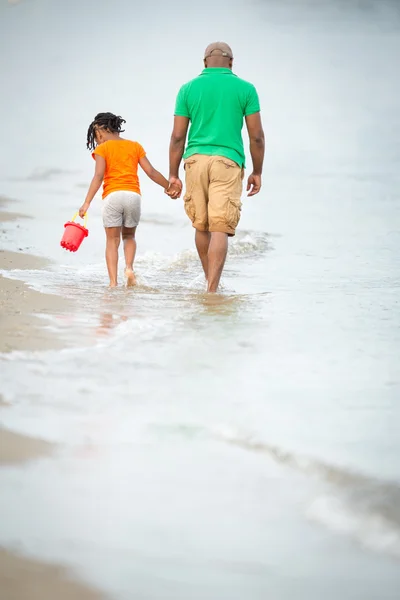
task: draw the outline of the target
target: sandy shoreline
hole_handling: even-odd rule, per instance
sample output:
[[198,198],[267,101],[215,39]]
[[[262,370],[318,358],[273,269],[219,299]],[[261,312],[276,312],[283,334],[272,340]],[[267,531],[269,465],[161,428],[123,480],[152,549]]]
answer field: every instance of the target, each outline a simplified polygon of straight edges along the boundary
[[3,397],[0,392],[0,408],[9,406],[9,403],[5,401]]
[[[0,353],[16,350],[41,350],[64,347],[65,343],[53,333],[46,330],[37,315],[42,314],[59,314],[71,306],[70,302],[58,296],[40,293],[29,288],[25,283],[0,276]],[[100,593],[70,577],[67,570],[57,565],[51,565],[19,556],[0,548],[0,600],[98,600],[104,597]],[[10,431],[0,426],[0,466],[15,466],[34,460],[51,455],[54,445],[45,441]],[[21,253],[5,251],[0,248],[0,270],[21,269],[41,269],[50,263],[44,259]],[[18,213],[0,211],[0,223],[25,217]],[[0,411],[6,411],[10,404],[2,397],[0,389]],[[12,202],[0,196],[0,208]]]
[[[45,329],[36,315],[41,314],[57,314],[66,310],[71,305],[66,299],[53,295],[45,294],[32,290],[23,282],[9,279],[0,275],[0,352],[9,352],[15,350],[42,350],[66,346],[56,336]],[[0,270],[23,269],[41,269],[50,263],[44,259],[17,252],[10,252],[0,248]],[[11,221],[20,218],[19,213],[7,212],[0,209],[0,222]],[[10,203],[4,197],[0,197],[0,208]]]
[[[63,298],[53,295],[41,293],[31,289],[23,282],[0,276],[0,352],[9,352],[15,350],[42,350],[66,346],[54,334],[45,329],[37,316],[39,314],[58,314],[66,310],[70,303]],[[45,260],[27,255],[0,250],[0,269],[36,269],[47,265]]]
[[[73,578],[73,574],[69,574],[68,570],[58,565],[51,565],[14,554],[4,548],[0,547],[0,600],[100,600],[105,597],[98,592]],[[51,455],[54,445],[46,441],[19,434],[0,427],[0,471],[2,466],[13,466],[43,457]],[[0,407],[5,410],[8,405],[0,396]]]
[[[55,296],[41,293],[30,289],[25,283],[0,276],[0,353],[15,350],[33,350],[53,347],[60,344],[55,335],[45,330],[36,315],[45,313],[52,314],[59,312],[70,304],[62,298]],[[0,464],[13,464],[35,458],[49,453],[52,444],[5,430],[0,425]],[[45,266],[50,263],[44,259],[20,253],[5,251],[0,248],[0,269],[4,270],[15,269],[37,269]],[[16,217],[16,213],[5,213],[0,210],[0,223],[4,220],[5,214],[9,220]],[[0,389],[0,409],[6,410],[9,405],[2,395]],[[6,203],[5,199],[0,196],[0,207]]]
[[60,566],[47,564],[12,554],[0,548],[0,600],[100,600],[105,597],[89,587],[70,578],[67,570]]
[[16,464],[42,457],[50,454],[54,445],[45,441],[16,433],[0,427],[0,466]]

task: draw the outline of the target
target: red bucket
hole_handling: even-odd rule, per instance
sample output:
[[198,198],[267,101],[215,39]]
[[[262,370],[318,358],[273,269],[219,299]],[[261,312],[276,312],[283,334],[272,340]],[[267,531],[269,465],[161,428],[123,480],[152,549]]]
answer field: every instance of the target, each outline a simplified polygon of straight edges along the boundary
[[71,221],[64,224],[65,229],[60,245],[67,250],[72,252],[76,252],[80,246],[84,238],[88,236],[89,232],[86,226],[86,215],[84,221],[84,226],[74,222],[78,213],[76,213]]

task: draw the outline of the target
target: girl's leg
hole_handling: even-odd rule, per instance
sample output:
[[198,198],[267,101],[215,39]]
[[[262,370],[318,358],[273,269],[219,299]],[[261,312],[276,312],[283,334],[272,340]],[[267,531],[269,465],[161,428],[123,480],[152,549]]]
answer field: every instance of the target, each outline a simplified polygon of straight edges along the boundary
[[118,251],[120,243],[121,233],[121,227],[105,227],[106,237],[106,250],[105,254],[107,267],[110,281],[110,287],[117,287],[118,257]]
[[133,264],[136,252],[137,245],[135,238],[136,227],[130,228],[123,226],[122,231],[122,236],[124,244],[124,250],[126,266],[125,271],[125,275],[127,279],[127,285],[128,287],[132,286],[136,284],[136,279],[133,270]]

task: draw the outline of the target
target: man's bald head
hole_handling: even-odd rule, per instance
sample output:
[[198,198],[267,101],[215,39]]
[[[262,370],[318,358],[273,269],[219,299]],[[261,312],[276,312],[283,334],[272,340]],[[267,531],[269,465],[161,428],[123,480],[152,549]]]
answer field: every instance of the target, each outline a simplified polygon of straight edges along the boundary
[[229,45],[224,42],[215,42],[210,44],[209,44],[205,50],[204,57],[204,63],[205,67],[219,67],[232,68],[233,59],[233,55],[232,50]]

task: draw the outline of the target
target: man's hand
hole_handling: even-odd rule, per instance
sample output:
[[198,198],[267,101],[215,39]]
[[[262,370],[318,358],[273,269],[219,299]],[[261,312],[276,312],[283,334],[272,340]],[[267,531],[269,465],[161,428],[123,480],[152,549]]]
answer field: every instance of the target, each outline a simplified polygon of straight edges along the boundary
[[165,191],[166,194],[173,199],[175,199],[179,198],[181,194],[182,188],[177,186],[176,184],[172,184],[170,183],[168,188]]
[[259,192],[261,188],[261,175],[257,175],[253,173],[249,176],[248,180],[247,187],[248,196],[253,196]]
[[177,177],[170,177],[169,180],[169,186],[166,192],[171,198],[175,199],[180,197],[182,192],[183,185],[181,180]]
[[89,209],[90,203],[86,202],[80,207],[79,212],[79,216],[83,219]]

